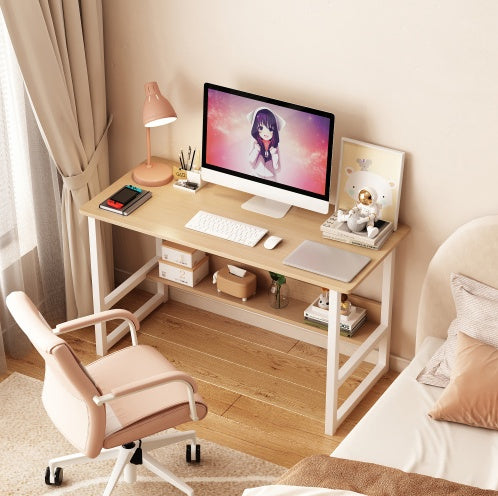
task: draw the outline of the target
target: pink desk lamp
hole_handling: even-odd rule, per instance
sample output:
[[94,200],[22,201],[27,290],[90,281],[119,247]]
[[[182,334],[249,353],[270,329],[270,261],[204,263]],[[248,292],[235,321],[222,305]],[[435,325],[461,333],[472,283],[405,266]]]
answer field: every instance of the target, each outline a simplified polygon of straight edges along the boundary
[[161,186],[170,182],[173,177],[171,167],[163,163],[155,162],[151,162],[150,128],[168,124],[176,120],[177,116],[175,111],[169,101],[160,92],[157,82],[150,82],[145,85],[145,92],[146,96],[143,109],[143,122],[146,129],[147,159],[146,163],[141,164],[134,169],[132,175],[133,180],[137,183],[144,186]]

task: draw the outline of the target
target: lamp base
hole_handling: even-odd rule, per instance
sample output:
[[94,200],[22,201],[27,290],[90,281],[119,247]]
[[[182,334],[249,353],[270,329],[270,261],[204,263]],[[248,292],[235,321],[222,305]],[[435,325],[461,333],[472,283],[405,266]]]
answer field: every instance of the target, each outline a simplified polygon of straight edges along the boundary
[[143,163],[139,165],[133,170],[132,175],[133,180],[138,184],[143,186],[154,187],[165,185],[172,181],[173,177],[172,169],[170,165],[160,162],[151,162],[151,164]]

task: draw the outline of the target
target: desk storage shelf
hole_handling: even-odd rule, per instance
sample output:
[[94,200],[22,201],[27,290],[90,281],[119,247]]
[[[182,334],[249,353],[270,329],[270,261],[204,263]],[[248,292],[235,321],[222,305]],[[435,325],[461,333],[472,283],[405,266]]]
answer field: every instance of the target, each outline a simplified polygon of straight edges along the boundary
[[[152,198],[127,217],[99,209],[99,204],[126,184],[133,184],[131,173],[127,173],[80,208],[80,213],[88,217],[94,311],[99,312],[110,308],[147,278],[155,280],[156,292],[134,313],[140,321],[168,299],[168,286],[190,291],[205,297],[222,301],[238,308],[244,308],[294,326],[305,335],[320,337],[327,352],[327,370],[325,420],[325,434],[333,434],[341,423],[389,367],[391,318],[395,254],[397,246],[409,232],[407,226],[399,225],[380,250],[370,250],[323,239],[319,228],[328,216],[293,207],[283,219],[272,219],[241,209],[241,204],[251,196],[208,183],[195,196],[174,188],[171,184],[151,189]],[[284,274],[289,279],[329,290],[330,300],[328,333],[303,322],[303,312],[309,302],[294,300],[285,308],[276,310],[269,307],[266,292],[262,292],[245,302],[226,295],[218,294],[209,277],[191,289],[158,277],[157,262],[161,255],[162,239],[200,250],[232,261],[240,266]],[[156,247],[154,256],[116,288],[106,295],[106,269],[103,262],[103,239],[101,223],[106,223],[154,238]],[[310,240],[334,245],[340,248],[369,256],[372,260],[352,281],[345,283],[283,264],[283,260],[304,240]],[[251,248],[186,229],[185,225],[200,209],[266,228],[283,239],[276,249],[266,250],[261,243]],[[381,268],[381,297],[377,308],[378,322],[366,322],[353,338],[342,338],[339,333],[341,292],[353,296],[356,288],[377,269]],[[374,349],[377,357],[374,367],[342,405],[338,408],[338,389]],[[127,332],[126,326],[116,328],[110,333],[106,332],[105,323],[95,326],[96,352],[102,355]],[[354,345],[350,358],[339,368],[339,344],[345,341]]]
[[[280,309],[275,309],[269,306],[266,289],[257,290],[257,294],[244,302],[240,299],[217,291],[216,285],[212,284],[210,275],[193,287],[187,287],[182,284],[167,280],[159,276],[157,267],[148,272],[147,279],[154,282],[164,284],[177,289],[225,303],[238,308],[256,313],[263,316],[272,318],[308,330],[306,331],[322,335],[322,347],[326,348],[326,341],[327,331],[323,329],[307,324],[304,320],[304,311],[310,303],[290,297],[288,306]],[[379,324],[381,303],[352,295],[350,299],[353,303],[368,308],[368,319],[358,330],[353,337],[339,337],[344,342],[358,346],[362,344]],[[305,336],[301,336],[303,341],[309,342]],[[315,339],[312,344],[316,343]]]

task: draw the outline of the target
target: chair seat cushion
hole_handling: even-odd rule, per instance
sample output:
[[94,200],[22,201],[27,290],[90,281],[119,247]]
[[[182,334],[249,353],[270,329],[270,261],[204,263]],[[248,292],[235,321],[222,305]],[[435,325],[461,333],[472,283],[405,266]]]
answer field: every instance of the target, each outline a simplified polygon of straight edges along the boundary
[[[110,448],[143,438],[166,429],[191,421],[186,385],[176,382],[159,386],[114,400],[106,404],[106,428],[104,444],[104,448]],[[105,356],[87,366],[87,371],[101,392],[105,394],[120,386],[163,373],[176,370],[174,366],[159,352],[155,348],[145,345],[137,345],[128,347]],[[199,420],[207,415],[207,407],[199,393],[194,394]]]

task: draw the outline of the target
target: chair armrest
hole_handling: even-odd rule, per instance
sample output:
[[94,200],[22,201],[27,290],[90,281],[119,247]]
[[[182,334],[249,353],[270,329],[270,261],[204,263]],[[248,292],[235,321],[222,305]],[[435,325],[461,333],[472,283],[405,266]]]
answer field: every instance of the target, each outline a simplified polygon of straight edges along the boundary
[[140,325],[138,320],[133,313],[123,309],[113,309],[105,311],[71,320],[57,325],[53,331],[57,335],[69,332],[103,322],[116,319],[121,319],[125,321],[129,324],[132,341],[133,346],[137,344],[136,330],[140,329]]
[[167,383],[180,382],[186,385],[188,395],[190,410],[190,416],[193,421],[198,421],[197,411],[195,405],[194,393],[197,392],[197,386],[195,381],[187,374],[183,372],[175,370],[153,376],[142,380],[130,382],[130,383],[111,390],[111,392],[100,396],[94,396],[93,401],[99,406],[115,399],[123,397],[138,392],[147,390]]

